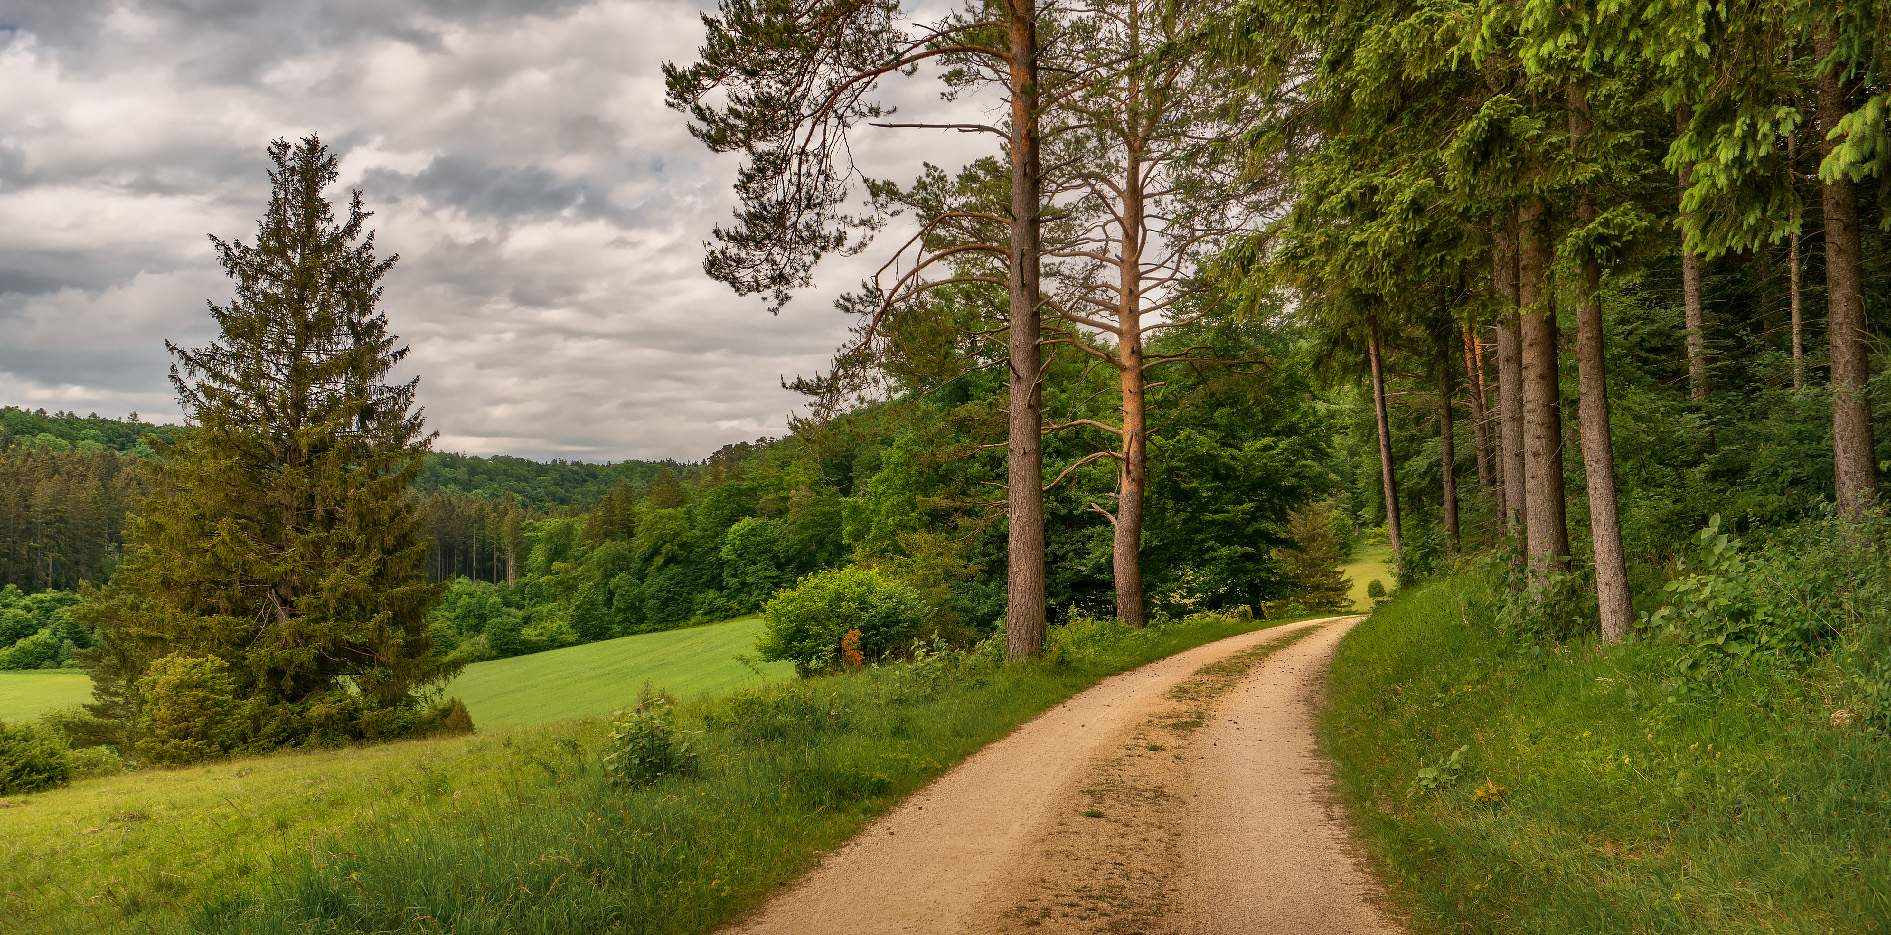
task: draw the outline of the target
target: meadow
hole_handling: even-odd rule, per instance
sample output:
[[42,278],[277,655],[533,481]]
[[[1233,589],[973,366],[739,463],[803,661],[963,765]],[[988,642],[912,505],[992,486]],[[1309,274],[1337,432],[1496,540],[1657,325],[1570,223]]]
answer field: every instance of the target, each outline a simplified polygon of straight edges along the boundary
[[52,709],[86,703],[91,700],[92,685],[89,675],[78,669],[52,669],[48,670],[0,671],[0,721],[20,721],[31,720]]
[[1590,638],[1540,646],[1504,633],[1468,599],[1468,578],[1458,576],[1401,593],[1346,637],[1334,662],[1324,736],[1369,849],[1421,933],[1526,933],[1546,935],[1605,932],[1891,933],[1891,841],[1882,833],[1891,816],[1891,754],[1876,731],[1835,718],[1820,672],[1759,661],[1727,665],[1703,683],[1675,677],[1682,650],[1673,640],[1643,638],[1607,647]]
[[[705,932],[752,906],[878,814],[970,753],[1096,680],[1193,646],[1276,622],[1202,617],[1187,623],[1131,632],[1112,623],[1088,622],[1055,630],[1045,659],[1015,666],[998,665],[996,649],[764,686],[679,703],[674,717],[694,768],[632,789],[611,784],[599,762],[610,748],[608,719],[560,720],[533,728],[490,728],[471,736],[293,753],[82,780],[69,788],[12,800],[0,812],[0,915],[35,933],[178,932]],[[634,698],[643,679],[618,686]]]
[[470,665],[444,689],[446,695],[460,697],[467,705],[477,727],[522,727],[562,720],[607,715],[618,708],[634,705],[641,685],[648,680],[685,701],[793,677],[793,664],[754,660],[754,637],[764,626],[758,615],[713,624],[625,637]]

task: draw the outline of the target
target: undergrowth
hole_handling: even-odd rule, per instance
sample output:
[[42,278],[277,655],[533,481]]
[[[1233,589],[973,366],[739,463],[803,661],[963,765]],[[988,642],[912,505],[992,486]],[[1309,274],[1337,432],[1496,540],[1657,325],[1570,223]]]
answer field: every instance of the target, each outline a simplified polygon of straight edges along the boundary
[[[1098,679],[1189,648],[1264,625],[1250,620],[1205,617],[1135,632],[1107,622],[1083,621],[1055,629],[1043,660],[1007,667],[995,641],[966,654],[938,647],[907,662],[776,685],[703,702],[645,706],[645,723],[628,714],[613,724],[594,721],[572,726],[558,741],[519,747],[536,767],[497,804],[384,834],[331,842],[279,869],[275,881],[249,894],[221,898],[189,915],[191,930],[218,933],[513,933],[690,933],[708,931],[752,906],[879,813],[972,752]],[[669,755],[686,743],[689,769],[638,769],[628,782],[624,749],[636,751],[639,763]]]
[[[1590,638],[1542,639],[1503,623],[1473,599],[1481,583],[1469,574],[1403,592],[1348,635],[1335,660],[1324,735],[1366,841],[1421,933],[1891,933],[1891,743],[1869,711],[1857,653],[1874,639],[1870,626],[1829,614],[1788,641],[1742,605],[1673,634],[1667,624],[1678,616],[1703,615],[1701,589],[1725,584],[1695,580],[1668,591],[1669,614],[1656,613],[1637,639],[1605,648]],[[1763,569],[1731,562],[1717,531],[1703,540],[1711,556],[1683,571],[1753,582]],[[1766,588],[1771,608],[1833,596]],[[1712,593],[1745,599],[1733,588]]]

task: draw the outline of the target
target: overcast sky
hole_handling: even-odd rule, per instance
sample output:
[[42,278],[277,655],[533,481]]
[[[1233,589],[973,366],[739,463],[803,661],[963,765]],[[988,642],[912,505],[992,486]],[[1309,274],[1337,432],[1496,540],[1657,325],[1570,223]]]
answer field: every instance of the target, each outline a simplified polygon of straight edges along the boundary
[[[264,147],[273,138],[319,133],[342,157],[340,186],[362,189],[382,251],[401,254],[383,303],[421,379],[421,399],[442,450],[595,461],[663,457],[696,460],[724,443],[781,434],[798,397],[779,388],[779,378],[818,371],[845,333],[845,317],[831,308],[832,293],[859,281],[865,259],[823,269],[819,288],[770,318],[759,299],[739,297],[701,273],[702,240],[732,209],[733,158],[711,156],[662,103],[661,61],[691,59],[700,37],[699,3],[627,0],[0,0],[0,404],[177,421],[163,340],[199,346],[212,336],[205,300],[227,301],[230,291],[205,235],[250,239],[268,196]],[[910,178],[919,158],[950,165],[975,152],[980,138],[915,131],[868,131],[859,152],[873,174]],[[927,109],[939,86],[919,77],[892,92],[908,113]]]

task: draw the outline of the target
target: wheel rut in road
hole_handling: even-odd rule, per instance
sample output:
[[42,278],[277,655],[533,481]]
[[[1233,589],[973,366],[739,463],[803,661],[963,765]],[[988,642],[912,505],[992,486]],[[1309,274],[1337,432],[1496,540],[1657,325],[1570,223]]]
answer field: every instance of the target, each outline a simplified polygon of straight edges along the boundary
[[726,935],[914,933],[1121,933],[1188,935],[1400,933],[1381,909],[1376,884],[1355,858],[1314,732],[1317,703],[1333,648],[1357,618],[1330,618],[1257,631],[1209,644],[1105,680],[983,749],[868,827]]

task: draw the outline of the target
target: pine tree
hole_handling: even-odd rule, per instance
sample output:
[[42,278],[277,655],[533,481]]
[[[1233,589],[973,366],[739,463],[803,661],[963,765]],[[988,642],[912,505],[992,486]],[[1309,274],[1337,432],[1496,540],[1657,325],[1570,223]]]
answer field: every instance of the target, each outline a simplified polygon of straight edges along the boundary
[[192,429],[151,467],[151,495],[136,503],[130,559],[96,609],[106,649],[93,656],[102,696],[122,702],[114,713],[138,720],[138,680],[160,657],[215,657],[225,663],[246,717],[244,744],[252,746],[386,734],[409,722],[418,693],[448,675],[433,658],[424,618],[441,591],[424,576],[429,546],[410,492],[432,440],[414,403],[417,380],[389,384],[389,371],[405,357],[379,308],[380,282],[397,258],[378,258],[358,191],[340,223],[322,191],[336,179],[336,157],[313,135],[294,145],[281,139],[270,144],[272,197],[253,244],[212,238],[220,263],[236,285],[232,302],[209,307],[221,335],[202,349],[166,344],[176,359],[171,376]]
[[1340,539],[1334,528],[1334,513],[1327,503],[1314,503],[1288,514],[1288,533],[1295,547],[1276,550],[1291,590],[1287,601],[1306,609],[1338,608],[1347,604],[1352,581],[1343,574],[1344,553]]

